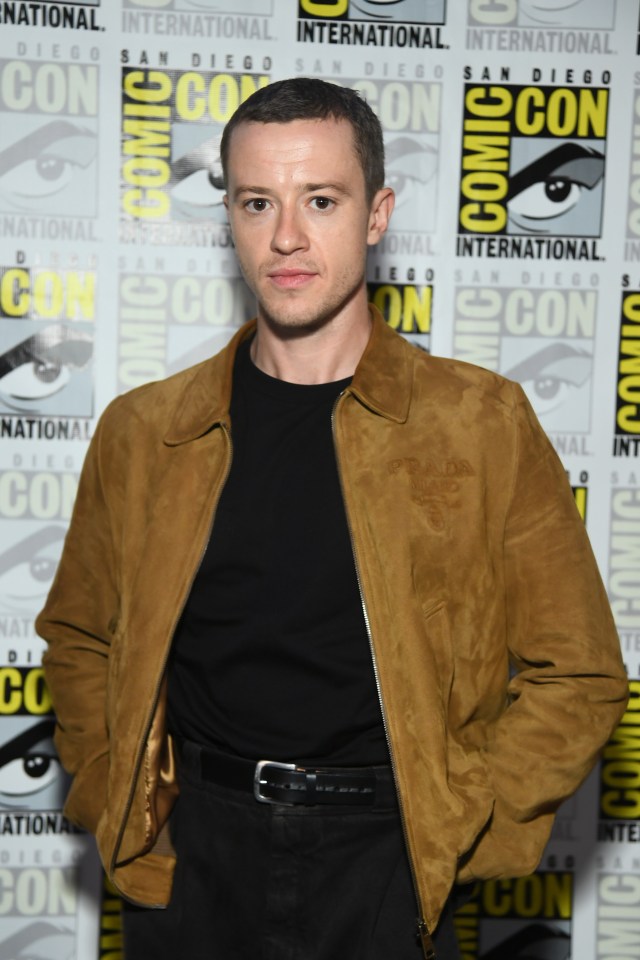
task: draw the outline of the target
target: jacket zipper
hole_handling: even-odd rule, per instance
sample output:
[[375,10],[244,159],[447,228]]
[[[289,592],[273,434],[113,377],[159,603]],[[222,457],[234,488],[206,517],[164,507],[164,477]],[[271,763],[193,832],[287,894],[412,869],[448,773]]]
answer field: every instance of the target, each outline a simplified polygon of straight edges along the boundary
[[372,662],[378,698],[396,794],[405,846],[407,854],[418,913],[417,924],[417,932],[422,948],[424,960],[436,960],[436,955],[432,939],[426,922],[422,915],[422,908],[416,878],[414,865],[408,841],[408,834],[402,800],[399,790],[395,758],[388,729],[387,715],[383,699],[375,650],[362,582],[357,550],[346,499],[340,456],[336,434],[336,415],[340,402],[346,394],[343,390],[336,401],[331,414],[332,432],[341,492],[344,504],[348,530],[353,554],[356,577]]
[[[167,646],[162,662],[144,734],[136,758],[131,788],[123,814],[119,831],[110,864],[109,874],[112,883],[116,864],[116,859],[131,808],[150,729],[154,718],[159,699],[162,682],[171,648],[171,641]],[[228,452],[226,465],[219,484],[215,492],[207,537],[197,562],[187,586],[182,603],[179,608],[172,624],[170,636],[172,641],[179,620],[196,577],[204,558],[211,537],[215,515],[220,496],[229,474],[232,460],[232,443],[230,430],[225,423],[221,422],[220,427],[228,442]],[[165,905],[155,904],[151,906],[160,909]]]

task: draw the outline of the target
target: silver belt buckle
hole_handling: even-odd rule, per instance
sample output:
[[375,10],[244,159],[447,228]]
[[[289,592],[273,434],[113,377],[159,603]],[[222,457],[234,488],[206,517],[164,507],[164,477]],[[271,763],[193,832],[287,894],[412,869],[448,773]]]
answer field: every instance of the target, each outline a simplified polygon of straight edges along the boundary
[[275,800],[269,797],[264,796],[261,791],[261,786],[269,782],[261,777],[262,771],[265,766],[270,766],[282,769],[293,771],[297,769],[296,764],[290,763],[285,763],[267,760],[261,760],[256,763],[254,775],[254,796],[259,802],[272,804],[289,805],[286,801]]

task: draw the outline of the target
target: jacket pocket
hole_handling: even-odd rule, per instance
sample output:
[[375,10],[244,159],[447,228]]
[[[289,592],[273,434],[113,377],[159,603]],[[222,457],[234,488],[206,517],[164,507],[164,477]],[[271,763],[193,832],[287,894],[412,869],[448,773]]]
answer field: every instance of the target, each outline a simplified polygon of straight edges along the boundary
[[448,796],[457,800],[451,807],[458,811],[459,817],[457,832],[458,851],[468,849],[491,818],[494,802],[494,795],[489,771],[484,751],[477,741],[468,731],[457,729],[453,719],[454,683],[456,679],[456,662],[452,629],[446,602],[439,600],[431,603],[423,603],[422,610],[426,633],[438,674],[438,685],[441,697],[446,751],[446,779]]
[[447,710],[454,678],[454,662],[450,623],[445,600],[421,603],[421,609],[426,637],[437,672],[437,683],[445,714]]

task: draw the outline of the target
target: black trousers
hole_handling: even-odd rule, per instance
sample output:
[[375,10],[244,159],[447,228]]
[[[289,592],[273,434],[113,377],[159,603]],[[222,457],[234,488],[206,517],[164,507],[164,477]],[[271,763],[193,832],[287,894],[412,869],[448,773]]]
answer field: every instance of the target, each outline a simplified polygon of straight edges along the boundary
[[[287,806],[258,803],[251,795],[203,782],[193,764],[183,761],[180,772],[181,793],[171,819],[171,835],[178,856],[171,901],[166,910],[143,909],[126,904],[123,911],[125,960],[284,960],[423,960],[416,934],[417,907],[397,807]],[[459,960],[450,904],[434,937],[438,960]]]

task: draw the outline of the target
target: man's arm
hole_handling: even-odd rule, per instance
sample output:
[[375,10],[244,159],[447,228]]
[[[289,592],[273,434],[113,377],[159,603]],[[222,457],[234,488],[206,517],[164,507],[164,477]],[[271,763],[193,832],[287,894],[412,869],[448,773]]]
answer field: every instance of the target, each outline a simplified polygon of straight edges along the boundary
[[118,617],[118,591],[113,519],[108,504],[108,493],[103,486],[103,465],[113,458],[112,443],[105,439],[104,419],[98,426],[85,460],[71,522],[58,570],[45,606],[36,621],[36,630],[50,644],[42,660],[57,719],[55,742],[61,761],[74,778],[65,808],[66,816],[93,833],[105,805],[108,764],[108,736],[106,717],[107,672],[111,638],[116,629]]
[[[510,657],[515,673],[509,684],[509,705],[496,726],[486,754],[496,797],[495,815],[464,868],[461,879],[491,875],[492,848],[507,844],[517,850],[519,826],[538,819],[542,839],[549,832],[556,808],[574,792],[587,775],[624,711],[629,689],[621,657],[618,636],[583,523],[577,511],[563,467],[537,421],[520,387],[514,384],[518,430],[517,460],[512,481],[504,544],[506,599],[506,625]],[[535,868],[535,864],[523,864],[523,873]]]

